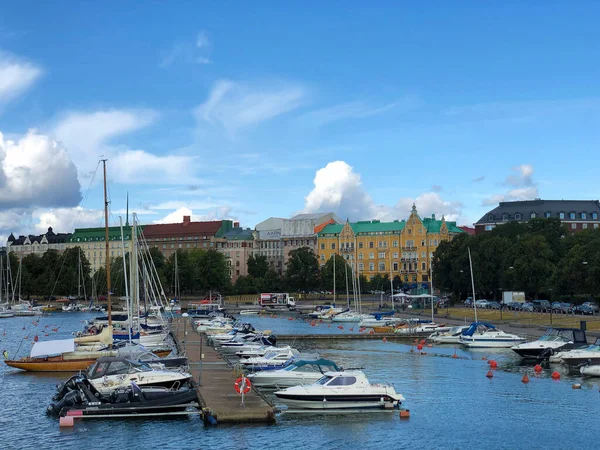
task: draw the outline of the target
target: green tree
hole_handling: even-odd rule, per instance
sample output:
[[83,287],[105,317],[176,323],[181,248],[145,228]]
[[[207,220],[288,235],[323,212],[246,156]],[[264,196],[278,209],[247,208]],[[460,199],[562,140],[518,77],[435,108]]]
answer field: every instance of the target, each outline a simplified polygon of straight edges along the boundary
[[325,264],[320,273],[321,287],[326,290],[333,291],[334,285],[333,281],[334,279],[334,263],[335,265],[335,282],[336,292],[339,293],[343,291],[345,292],[346,286],[346,280],[348,280],[348,285],[351,286],[352,269],[349,266],[344,258],[339,255],[335,255],[335,258],[330,258]]
[[198,255],[196,266],[196,279],[199,287],[206,292],[210,290],[221,292],[225,292],[229,290],[231,273],[227,258],[221,253],[215,250],[211,250],[205,251],[202,250],[193,252]]
[[250,255],[247,260],[248,274],[253,277],[260,279],[264,278],[269,270],[269,264],[266,256],[262,255],[258,255],[256,256]]
[[291,251],[286,266],[286,281],[291,289],[299,291],[307,291],[315,289],[319,283],[319,269],[317,257],[309,247],[301,247]]

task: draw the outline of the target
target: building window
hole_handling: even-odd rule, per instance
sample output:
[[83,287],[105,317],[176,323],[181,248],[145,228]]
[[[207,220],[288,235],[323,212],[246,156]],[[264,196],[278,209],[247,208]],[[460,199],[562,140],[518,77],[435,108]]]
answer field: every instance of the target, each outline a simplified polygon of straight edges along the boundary
[[393,271],[398,271],[398,264],[399,263],[395,262],[393,264]]
[[531,212],[530,217],[531,219],[535,219],[537,216],[535,212]]
[[408,229],[408,234],[411,235],[412,235],[412,229]]
[[324,261],[325,259],[325,254],[321,254],[321,260]]
[[239,276],[240,275],[240,271],[238,270],[236,270],[236,276]]
[[374,262],[370,262],[369,265],[369,271],[372,271],[370,272],[374,271]]
[[333,251],[336,247],[336,244],[335,243],[331,243],[331,248]]
[[384,272],[385,270],[385,262],[379,262],[379,270],[380,272]]
[[426,252],[423,251],[421,254],[421,257],[424,258],[426,257]]
[[582,224],[582,229],[586,229],[588,228],[588,224],[587,223],[583,223],[585,224]]
[[584,219],[584,221],[587,217],[586,213],[584,212],[580,213],[581,220],[582,219]]
[[571,225],[571,229],[574,230],[577,228],[577,224],[576,223],[572,223]]
[[424,240],[421,241],[421,245],[423,248],[426,244],[426,241]]
[[422,262],[422,270],[425,271],[426,269],[426,263],[424,262]]
[[398,241],[396,240],[394,240],[392,244],[393,247],[396,248],[398,247]]
[[492,225],[485,225],[484,229],[486,230],[484,231],[490,231],[495,227]]
[[361,249],[363,248],[363,242],[359,242],[358,244],[358,248]]
[[569,213],[569,217],[572,221],[573,220],[576,218],[576,214],[574,212],[570,212],[572,213]]
[[516,213],[515,216],[515,220],[521,220],[521,216],[522,217],[520,213]]
[[502,216],[502,221],[506,222],[507,221],[509,220],[509,216],[508,213],[503,213]]
[[371,252],[369,254],[369,259],[374,259],[374,254],[375,253]]
[[405,263],[403,263],[403,270],[406,271],[407,269],[407,264]]
[[406,247],[410,248],[414,247],[414,241],[412,240],[407,240],[406,243]]
[[591,215],[591,216],[593,220],[597,220],[598,218],[598,216],[596,212],[593,212]]
[[384,259],[385,257],[385,252],[379,252],[379,259]]
[[325,243],[321,243],[320,247],[323,251],[325,248]]
[[414,274],[412,276],[412,281],[415,282],[417,281],[417,276],[418,275]]
[[488,217],[489,222],[490,221],[493,221],[494,219],[494,217],[491,213]]
[[374,248],[374,243],[375,242],[371,241],[369,243],[369,248]]
[[560,212],[559,214],[559,218],[562,220],[566,219],[565,218],[565,214],[564,212]]
[[358,258],[360,260],[364,259],[363,258],[363,254],[361,253],[359,253]]
[[359,263],[358,266],[359,271],[364,271],[364,263]]
[[544,214],[545,218],[550,218],[551,214],[550,212],[545,212]]
[[398,252],[394,252],[392,256],[394,259],[398,258]]

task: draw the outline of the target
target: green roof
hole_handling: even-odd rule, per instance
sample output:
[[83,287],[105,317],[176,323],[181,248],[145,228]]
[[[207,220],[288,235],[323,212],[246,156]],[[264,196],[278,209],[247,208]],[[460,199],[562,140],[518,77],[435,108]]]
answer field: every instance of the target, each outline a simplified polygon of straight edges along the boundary
[[[378,220],[360,221],[349,224],[355,234],[373,233],[382,232],[395,234],[399,234],[404,228],[406,224],[405,220],[389,222],[382,222]],[[441,228],[442,220],[437,220],[430,218],[421,219],[428,233],[439,233]],[[345,224],[329,224],[318,233],[319,236],[332,235],[339,235]],[[464,233],[464,231],[456,226],[456,222],[450,222],[446,221],[449,233]]]
[[[442,220],[438,220],[430,218],[423,218],[422,221],[424,226],[427,230],[428,233],[439,233],[441,228]],[[457,226],[455,221],[446,221],[447,228],[449,233],[464,233],[464,231]]]
[[[83,242],[105,241],[105,227],[98,227],[96,228],[83,228],[75,229],[68,242],[72,243]],[[109,241],[121,239],[121,227],[109,227]],[[131,227],[123,227],[123,236],[125,240],[131,240]],[[143,230],[143,226],[139,225],[138,228],[139,234]]]

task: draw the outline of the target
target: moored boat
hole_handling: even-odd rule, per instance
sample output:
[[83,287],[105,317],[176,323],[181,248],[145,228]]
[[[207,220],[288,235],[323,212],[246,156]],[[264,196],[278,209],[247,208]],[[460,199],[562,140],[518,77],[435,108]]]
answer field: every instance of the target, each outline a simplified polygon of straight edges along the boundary
[[550,328],[544,335],[537,340],[516,345],[511,349],[524,358],[529,359],[544,359],[548,358],[554,354],[560,352],[587,346],[587,341],[585,331],[574,328]]
[[461,344],[469,348],[509,348],[521,342],[525,341],[524,337],[514,334],[510,334],[498,329],[493,325],[482,322],[475,322],[470,325],[468,329],[463,331],[460,336],[459,341]]

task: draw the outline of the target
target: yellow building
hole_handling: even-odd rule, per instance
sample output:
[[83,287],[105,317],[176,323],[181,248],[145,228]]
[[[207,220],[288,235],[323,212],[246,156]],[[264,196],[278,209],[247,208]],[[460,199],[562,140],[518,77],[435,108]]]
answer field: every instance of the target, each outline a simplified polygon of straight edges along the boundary
[[340,224],[329,224],[318,233],[318,257],[321,268],[333,254],[341,255],[360,274],[370,279],[377,274],[387,274],[392,277],[399,276],[404,283],[425,283],[429,281],[430,264],[435,250],[440,242],[449,240],[465,231],[456,226],[456,222],[449,222],[444,219],[436,220],[434,215],[430,218],[420,218],[414,205],[411,214],[407,220],[388,222],[381,222],[377,220]]

